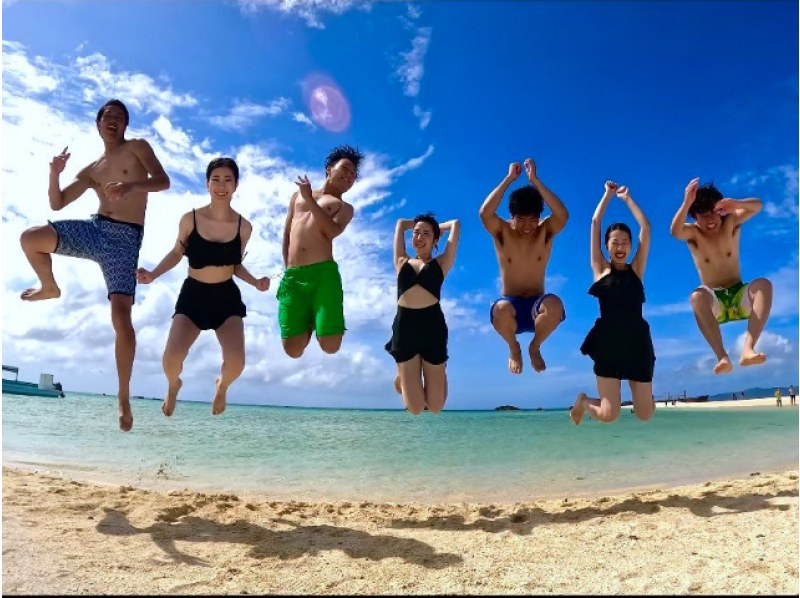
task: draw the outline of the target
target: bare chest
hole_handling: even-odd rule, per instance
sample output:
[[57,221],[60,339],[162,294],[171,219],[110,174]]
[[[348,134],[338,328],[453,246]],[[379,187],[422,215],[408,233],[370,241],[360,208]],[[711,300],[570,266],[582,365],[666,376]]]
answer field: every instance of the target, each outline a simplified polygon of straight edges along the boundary
[[505,238],[495,239],[495,246],[500,267],[521,271],[536,271],[545,267],[550,255],[552,243],[546,241],[543,235],[532,238],[517,238],[507,234]]
[[131,151],[121,150],[111,155],[101,157],[94,165],[91,171],[91,177],[93,181],[100,186],[102,186],[110,182],[124,182],[141,179],[146,173],[144,168],[136,157]]
[[[322,198],[317,200],[317,204],[328,216],[333,217],[339,212],[343,206],[343,202],[334,198]],[[309,202],[301,198],[295,203],[295,217],[301,220],[307,220],[313,218],[313,214]]]

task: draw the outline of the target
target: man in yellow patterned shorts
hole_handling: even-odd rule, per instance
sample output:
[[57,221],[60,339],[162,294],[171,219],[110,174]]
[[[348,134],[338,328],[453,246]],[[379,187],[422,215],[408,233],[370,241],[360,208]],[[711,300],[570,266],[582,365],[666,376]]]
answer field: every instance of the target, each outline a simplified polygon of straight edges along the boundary
[[325,168],[326,178],[320,190],[313,190],[306,176],[298,177],[299,190],[291,197],[283,239],[283,258],[286,269],[277,293],[279,304],[279,319],[283,348],[287,355],[294,358],[302,356],[314,332],[322,351],[332,354],[339,350],[345,330],[342,283],[337,264],[333,259],[332,240],[342,233],[353,217],[353,206],[342,199],[342,195],[350,189],[357,178],[358,168],[363,156],[358,150],[349,146],[341,146],[333,149],[326,159]]
[[[772,283],[763,277],[748,284],[741,281],[739,245],[741,224],[762,210],[762,201],[755,198],[737,200],[726,198],[711,184],[699,186],[699,179],[694,179],[687,186],[683,203],[672,221],[671,234],[677,239],[686,241],[702,283],[691,295],[690,300],[700,331],[713,350],[718,361],[713,370],[718,374],[732,371],[732,364],[723,345],[720,324],[737,320],[749,320],[739,363],[743,366],[763,364],[767,355],[755,351],[755,346],[765,326],[772,305]],[[694,223],[686,223],[687,215],[695,219]]]

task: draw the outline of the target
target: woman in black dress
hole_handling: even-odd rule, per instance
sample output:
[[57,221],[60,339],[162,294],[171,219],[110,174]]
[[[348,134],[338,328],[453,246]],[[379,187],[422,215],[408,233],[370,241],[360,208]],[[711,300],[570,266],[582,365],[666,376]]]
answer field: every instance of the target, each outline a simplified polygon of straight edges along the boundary
[[[590,398],[584,393],[579,394],[570,412],[571,419],[577,425],[587,411],[591,417],[604,422],[614,421],[619,415],[621,407],[621,380],[629,380],[635,416],[644,421],[650,419],[654,410],[652,383],[655,357],[648,323],[642,318],[642,305],[646,301],[642,282],[650,245],[650,225],[642,211],[631,197],[627,188],[607,180],[605,192],[596,209],[591,223],[591,265],[595,281],[588,292],[599,299],[600,316],[582,344],[581,352],[593,358],[599,399]],[[640,227],[638,248],[629,265],[628,261],[632,248],[632,236],[630,228],[621,222],[609,226],[605,233],[605,245],[609,255],[609,261],[604,257],[600,237],[601,220],[609,202],[615,194],[627,205]]]

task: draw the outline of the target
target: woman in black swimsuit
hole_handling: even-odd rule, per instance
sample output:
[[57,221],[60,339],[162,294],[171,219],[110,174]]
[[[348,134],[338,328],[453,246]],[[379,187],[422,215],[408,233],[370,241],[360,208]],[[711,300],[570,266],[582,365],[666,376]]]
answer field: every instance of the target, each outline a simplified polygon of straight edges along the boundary
[[[635,416],[644,421],[649,420],[655,409],[652,392],[652,384],[655,356],[648,323],[642,318],[642,305],[646,301],[642,282],[650,246],[650,228],[648,220],[631,197],[627,188],[607,180],[605,192],[596,209],[591,223],[591,265],[595,281],[588,292],[599,299],[600,315],[581,347],[581,352],[593,358],[599,399],[590,398],[584,393],[579,394],[570,412],[571,419],[577,426],[587,410],[591,417],[604,422],[614,421],[619,415],[621,407],[621,379],[629,380]],[[629,227],[621,222],[609,226],[605,234],[605,244],[609,254],[609,261],[604,258],[600,237],[601,220],[609,202],[615,193],[627,205],[640,227],[638,248],[631,262],[627,263],[632,247],[632,235]]]
[[[418,415],[427,407],[429,411],[437,413],[443,409],[447,396],[446,362],[448,330],[440,304],[441,287],[445,277],[453,266],[458,245],[460,228],[458,220],[447,221],[440,226],[431,212],[412,219],[399,219],[396,225],[394,243],[394,262],[398,277],[398,306],[392,329],[392,337],[385,347],[399,365],[395,386],[402,395],[406,407],[413,415]],[[433,253],[442,231],[450,231],[444,253],[434,258]],[[416,257],[410,258],[406,251],[404,232],[413,229],[411,241]]]
[[137,271],[138,283],[148,284],[177,265],[185,254],[189,261],[188,276],[181,287],[163,357],[163,368],[168,381],[168,390],[161,410],[167,417],[172,415],[182,382],[180,376],[186,356],[202,330],[214,329],[221,347],[223,361],[220,375],[216,380],[216,390],[212,406],[212,414],[219,415],[225,410],[227,388],[243,371],[245,360],[243,321],[246,311],[239,289],[233,280],[234,275],[263,292],[269,288],[269,278],[256,279],[241,263],[245,248],[252,232],[252,224],[231,208],[231,201],[238,184],[239,168],[231,158],[218,158],[209,163],[206,173],[207,187],[211,200],[209,205],[187,213],[181,217],[178,238],[173,248],[151,272],[141,267]]

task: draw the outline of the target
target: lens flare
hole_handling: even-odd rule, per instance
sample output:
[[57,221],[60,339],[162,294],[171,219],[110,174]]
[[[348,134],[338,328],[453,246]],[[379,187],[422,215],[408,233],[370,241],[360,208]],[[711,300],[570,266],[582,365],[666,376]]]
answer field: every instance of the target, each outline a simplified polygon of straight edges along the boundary
[[334,81],[327,77],[319,75],[314,75],[307,77],[303,84],[305,99],[313,121],[324,129],[333,132],[342,132],[349,127],[351,120],[351,113],[348,101]]

